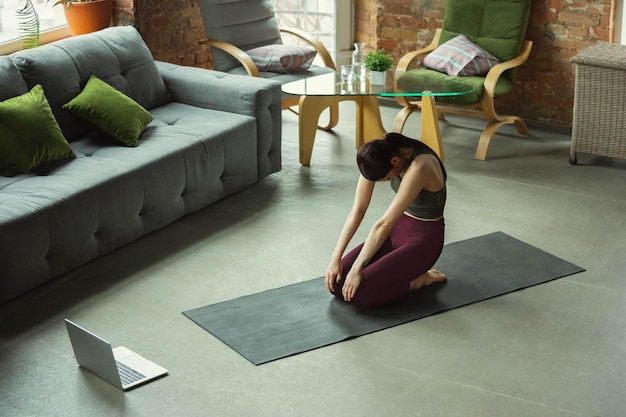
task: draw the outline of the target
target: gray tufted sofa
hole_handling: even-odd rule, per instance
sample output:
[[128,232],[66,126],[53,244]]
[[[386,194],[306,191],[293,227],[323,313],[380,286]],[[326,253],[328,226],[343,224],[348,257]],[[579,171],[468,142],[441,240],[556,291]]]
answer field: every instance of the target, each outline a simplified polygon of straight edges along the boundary
[[[53,163],[13,177],[0,177],[0,303],[5,302],[39,285],[240,190],[281,169],[281,92],[279,84],[272,81],[153,61],[152,55],[135,29],[129,26],[109,28],[96,33],[72,38],[0,58],[0,101],[26,93],[36,84],[41,84],[55,116],[77,158]],[[102,137],[92,126],[60,107],[76,96],[92,74],[126,94],[151,112],[154,119],[141,134],[138,147],[126,147]]]

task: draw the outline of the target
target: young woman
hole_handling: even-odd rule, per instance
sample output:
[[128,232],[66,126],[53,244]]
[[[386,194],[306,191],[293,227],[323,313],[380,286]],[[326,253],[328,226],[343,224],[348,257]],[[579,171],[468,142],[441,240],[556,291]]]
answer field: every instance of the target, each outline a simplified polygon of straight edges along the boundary
[[[427,145],[397,133],[389,133],[382,139],[369,142],[362,146],[357,153],[357,162],[361,175],[358,182],[353,206],[340,234],[326,273],[325,281],[327,289],[338,297],[361,307],[373,307],[388,304],[405,297],[410,291],[447,279],[442,272],[431,269],[441,254],[444,241],[444,221],[443,214],[446,198],[446,172],[439,158]],[[374,187],[377,181],[390,181],[396,195],[383,215],[372,227],[365,241],[350,252],[342,259],[343,254],[363,219],[370,202]]]

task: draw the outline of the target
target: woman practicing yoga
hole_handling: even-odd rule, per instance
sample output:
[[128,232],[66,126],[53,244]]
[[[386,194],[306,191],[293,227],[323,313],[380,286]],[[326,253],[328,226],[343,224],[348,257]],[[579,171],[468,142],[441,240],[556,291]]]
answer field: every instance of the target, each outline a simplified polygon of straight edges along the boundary
[[[326,287],[332,293],[358,306],[373,307],[388,304],[407,295],[413,290],[447,279],[442,272],[431,269],[441,254],[444,241],[444,223],[443,214],[446,198],[446,172],[439,158],[427,145],[397,133],[389,133],[382,139],[369,142],[362,146],[357,153],[357,162],[361,175],[358,181],[353,206],[340,234],[325,276]],[[372,227],[365,241],[350,252],[342,259],[343,254],[363,219],[370,202],[375,184],[379,181],[390,181],[396,195],[383,215]]]

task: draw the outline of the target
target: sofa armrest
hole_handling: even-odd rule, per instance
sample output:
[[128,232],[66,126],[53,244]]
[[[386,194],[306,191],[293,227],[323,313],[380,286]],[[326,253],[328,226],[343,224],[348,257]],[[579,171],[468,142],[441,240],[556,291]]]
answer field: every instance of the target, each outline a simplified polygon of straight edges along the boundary
[[184,66],[164,62],[156,61],[156,65],[172,96],[173,101],[200,107],[236,113],[254,115],[254,108],[259,105],[259,100],[264,101],[263,105],[268,106],[276,99],[280,106],[281,96],[280,84],[274,81],[240,75],[236,75],[200,68]]
[[257,124],[258,164],[259,179],[281,169],[281,153],[282,123],[281,108],[282,96],[280,83],[261,78],[230,74],[211,70],[156,61],[157,68],[170,92],[173,101],[194,106],[250,116],[256,119]]

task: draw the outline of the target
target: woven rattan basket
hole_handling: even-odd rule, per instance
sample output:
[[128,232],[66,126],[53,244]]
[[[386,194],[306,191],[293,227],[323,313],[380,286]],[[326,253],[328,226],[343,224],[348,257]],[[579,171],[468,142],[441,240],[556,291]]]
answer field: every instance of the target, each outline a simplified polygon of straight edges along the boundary
[[626,46],[614,44],[599,42],[586,49],[572,58],[572,62],[577,64],[576,70],[575,93],[570,161],[573,165],[577,163],[576,152],[626,159]]

